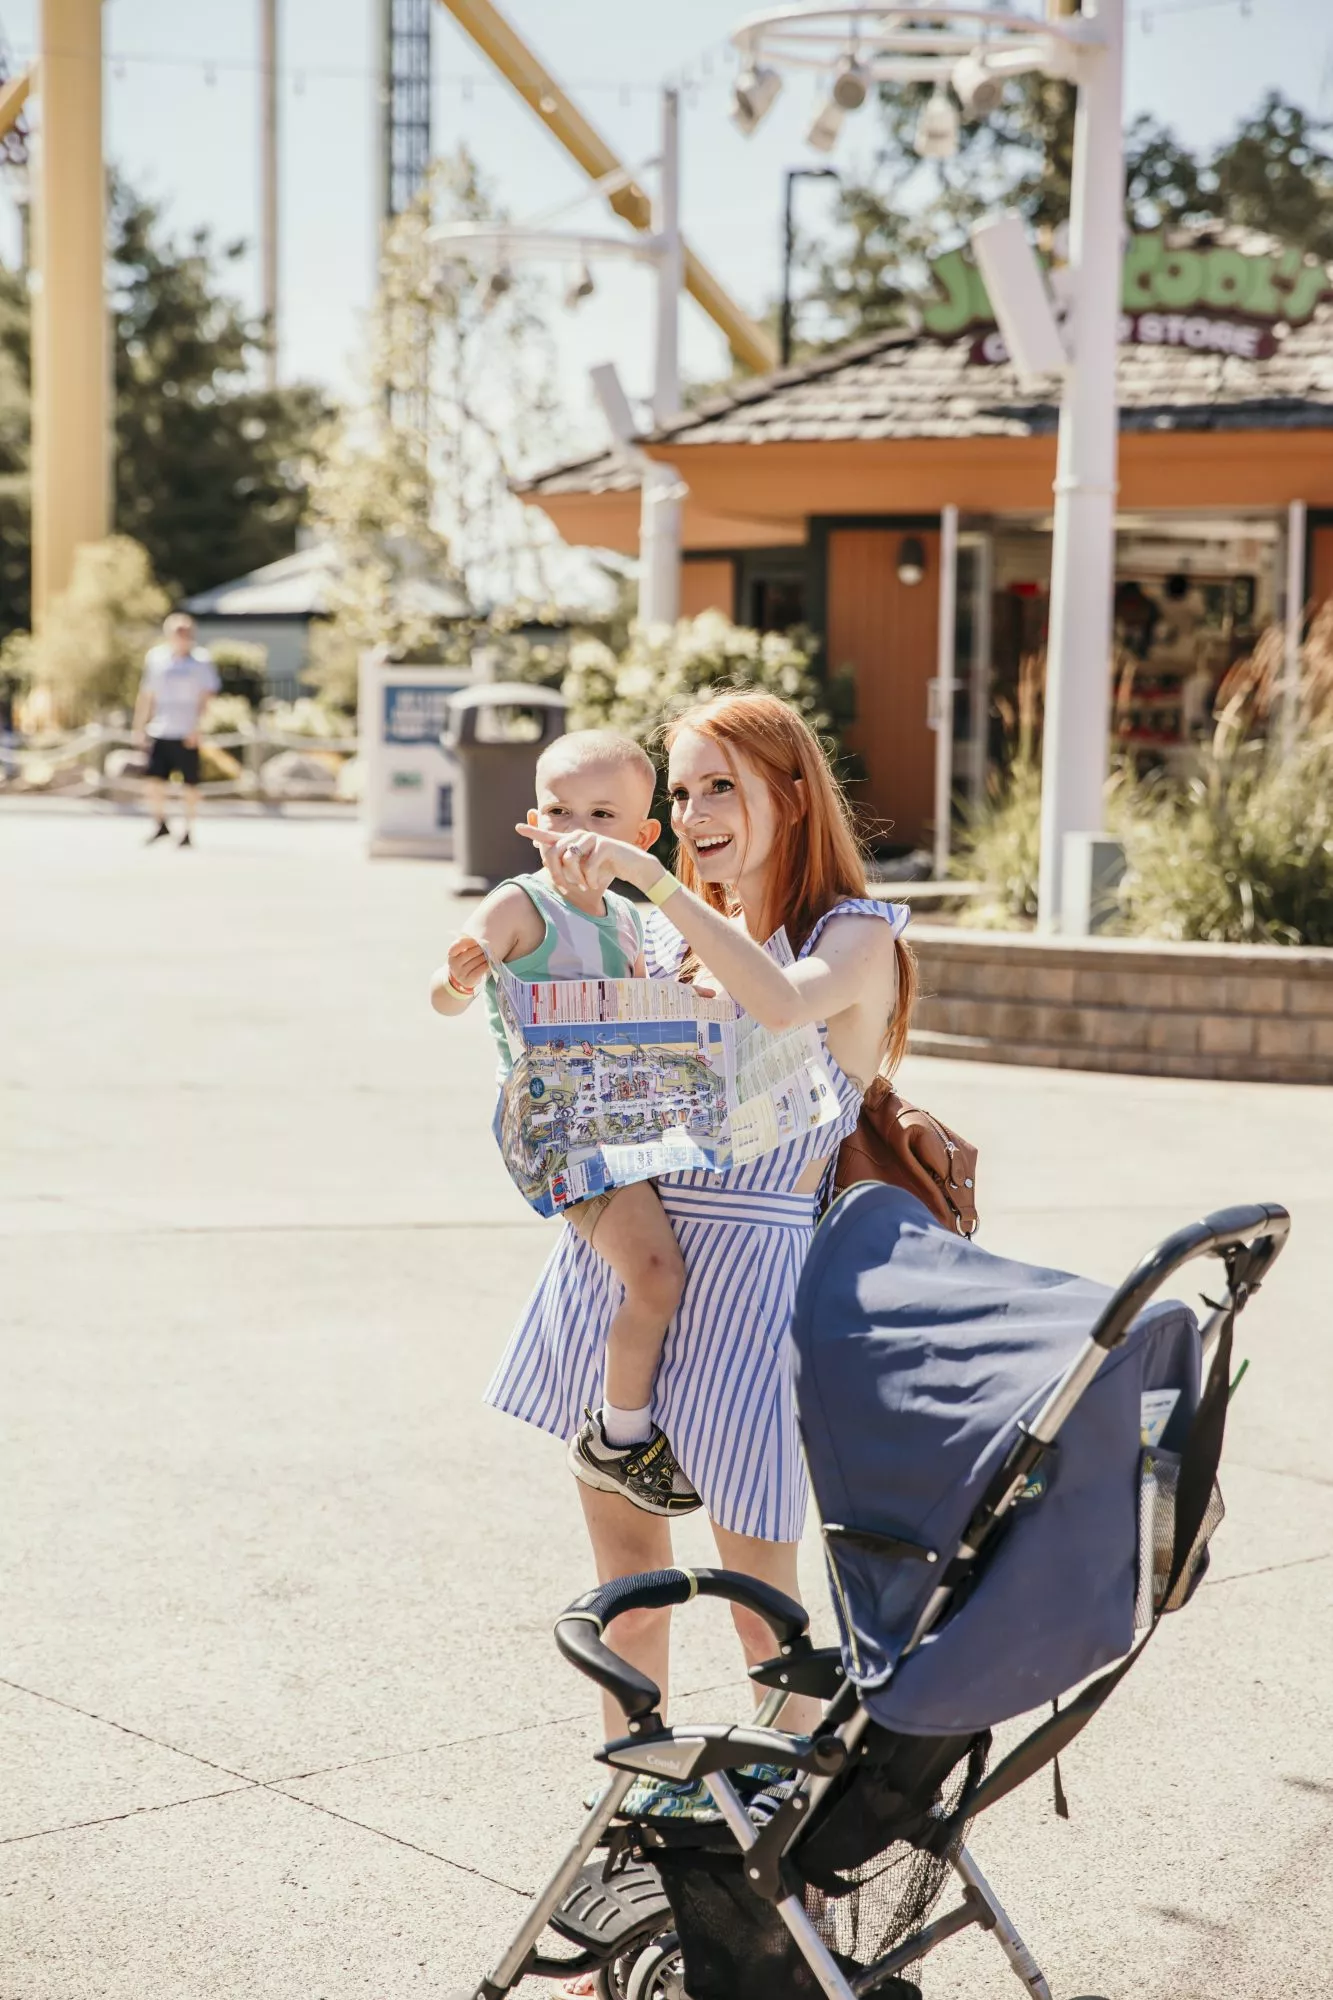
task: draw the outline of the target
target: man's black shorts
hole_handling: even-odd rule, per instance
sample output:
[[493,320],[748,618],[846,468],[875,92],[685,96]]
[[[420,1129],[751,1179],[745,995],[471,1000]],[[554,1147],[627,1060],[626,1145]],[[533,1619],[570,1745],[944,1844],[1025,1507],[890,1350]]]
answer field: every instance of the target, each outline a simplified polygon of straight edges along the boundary
[[147,773],[150,778],[166,780],[179,771],[183,784],[196,787],[199,781],[199,750],[179,739],[151,738]]

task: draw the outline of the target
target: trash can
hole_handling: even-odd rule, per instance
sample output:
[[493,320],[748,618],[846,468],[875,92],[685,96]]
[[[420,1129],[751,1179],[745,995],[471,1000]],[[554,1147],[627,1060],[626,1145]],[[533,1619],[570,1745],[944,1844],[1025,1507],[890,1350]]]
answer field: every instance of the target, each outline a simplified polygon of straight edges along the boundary
[[534,804],[536,763],[546,747],[564,732],[566,706],[561,694],[535,684],[497,682],[480,684],[450,698],[442,744],[457,769],[454,815],[455,859],[462,875],[461,890],[484,892],[511,875],[528,872],[540,865],[536,849],[513,829]]

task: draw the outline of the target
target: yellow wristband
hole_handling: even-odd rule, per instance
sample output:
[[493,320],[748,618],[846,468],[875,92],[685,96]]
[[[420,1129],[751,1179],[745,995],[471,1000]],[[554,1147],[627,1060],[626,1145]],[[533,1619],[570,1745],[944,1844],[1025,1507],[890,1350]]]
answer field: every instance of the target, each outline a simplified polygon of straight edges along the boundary
[[683,886],[679,880],[673,873],[665,872],[656,882],[644,892],[648,899],[659,906],[665,903],[671,895]]
[[475,996],[476,988],[464,986],[454,979],[453,974],[448,972],[446,982],[447,989],[453,992],[458,997],[470,999]]

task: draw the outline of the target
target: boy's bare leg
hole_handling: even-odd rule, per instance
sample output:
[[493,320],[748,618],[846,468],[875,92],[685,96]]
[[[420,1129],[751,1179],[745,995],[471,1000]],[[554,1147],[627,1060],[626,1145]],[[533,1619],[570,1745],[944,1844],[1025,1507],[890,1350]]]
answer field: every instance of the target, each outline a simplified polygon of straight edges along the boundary
[[693,1512],[701,1503],[664,1433],[652,1422],[653,1387],[667,1328],[684,1290],[685,1268],[670,1223],[650,1183],[640,1183],[614,1192],[608,1200],[589,1204],[568,1219],[622,1283],[625,1295],[607,1331],[603,1404],[599,1413],[590,1412],[570,1443],[569,1463],[580,1482],[625,1498],[651,1514]]
[[624,1285],[625,1296],[608,1329],[605,1386],[606,1401],[622,1409],[639,1409],[649,1404],[667,1327],[679,1303],[685,1280],[684,1266],[672,1227],[651,1184],[644,1181],[616,1190],[608,1202],[584,1217],[575,1213],[569,1220]]

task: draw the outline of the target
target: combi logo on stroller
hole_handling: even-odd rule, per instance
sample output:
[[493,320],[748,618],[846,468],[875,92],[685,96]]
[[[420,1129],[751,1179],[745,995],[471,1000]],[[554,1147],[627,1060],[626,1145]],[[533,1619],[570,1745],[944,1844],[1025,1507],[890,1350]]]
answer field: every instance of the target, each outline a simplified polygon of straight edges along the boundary
[[[1183,1605],[1206,1565],[1208,1536],[1222,1515],[1215,1482],[1225,1426],[1234,1321],[1287,1239],[1289,1216],[1277,1205],[1230,1209],[1176,1231],[1116,1289],[998,1258],[941,1229],[910,1194],[868,1183],[839,1198],[816,1233],[801,1282],[792,1335],[802,1436],[826,1541],[841,1643],[815,1650],[802,1609],[758,1581],[726,1572],[671,1570],[618,1580],[577,1600],[556,1624],[560,1651],[619,1701],[629,1731],[597,1753],[612,1779],[491,1974],[463,1992],[477,2000],[498,2000],[526,1977],[595,1971],[605,2000],[841,2000],[916,1994],[902,1973],[951,1935],[976,1924],[990,1931],[1034,2000],[1051,2000],[1044,1976],[964,1844],[970,1821],[1054,1759],[1123,1679],[1165,1611]],[[699,1594],[746,1603],[771,1625],[779,1652],[752,1676],[770,1691],[751,1726],[666,1727],[657,1687],[605,1644],[605,1629],[626,1609],[684,1603]],[[717,1810],[708,1822],[622,1816],[636,1774],[703,1780]],[[1226,1284],[1207,1321],[1156,1294],[1182,1265],[1205,1253],[1221,1258]],[[991,1726],[1080,1690],[987,1773]],[[788,1695],[815,1694],[827,1704],[817,1733],[798,1737],[776,1727]],[[753,1763],[785,1767],[791,1780],[748,1797],[740,1771]],[[931,1912],[950,1873],[961,1886],[960,1903],[932,1921]]]

